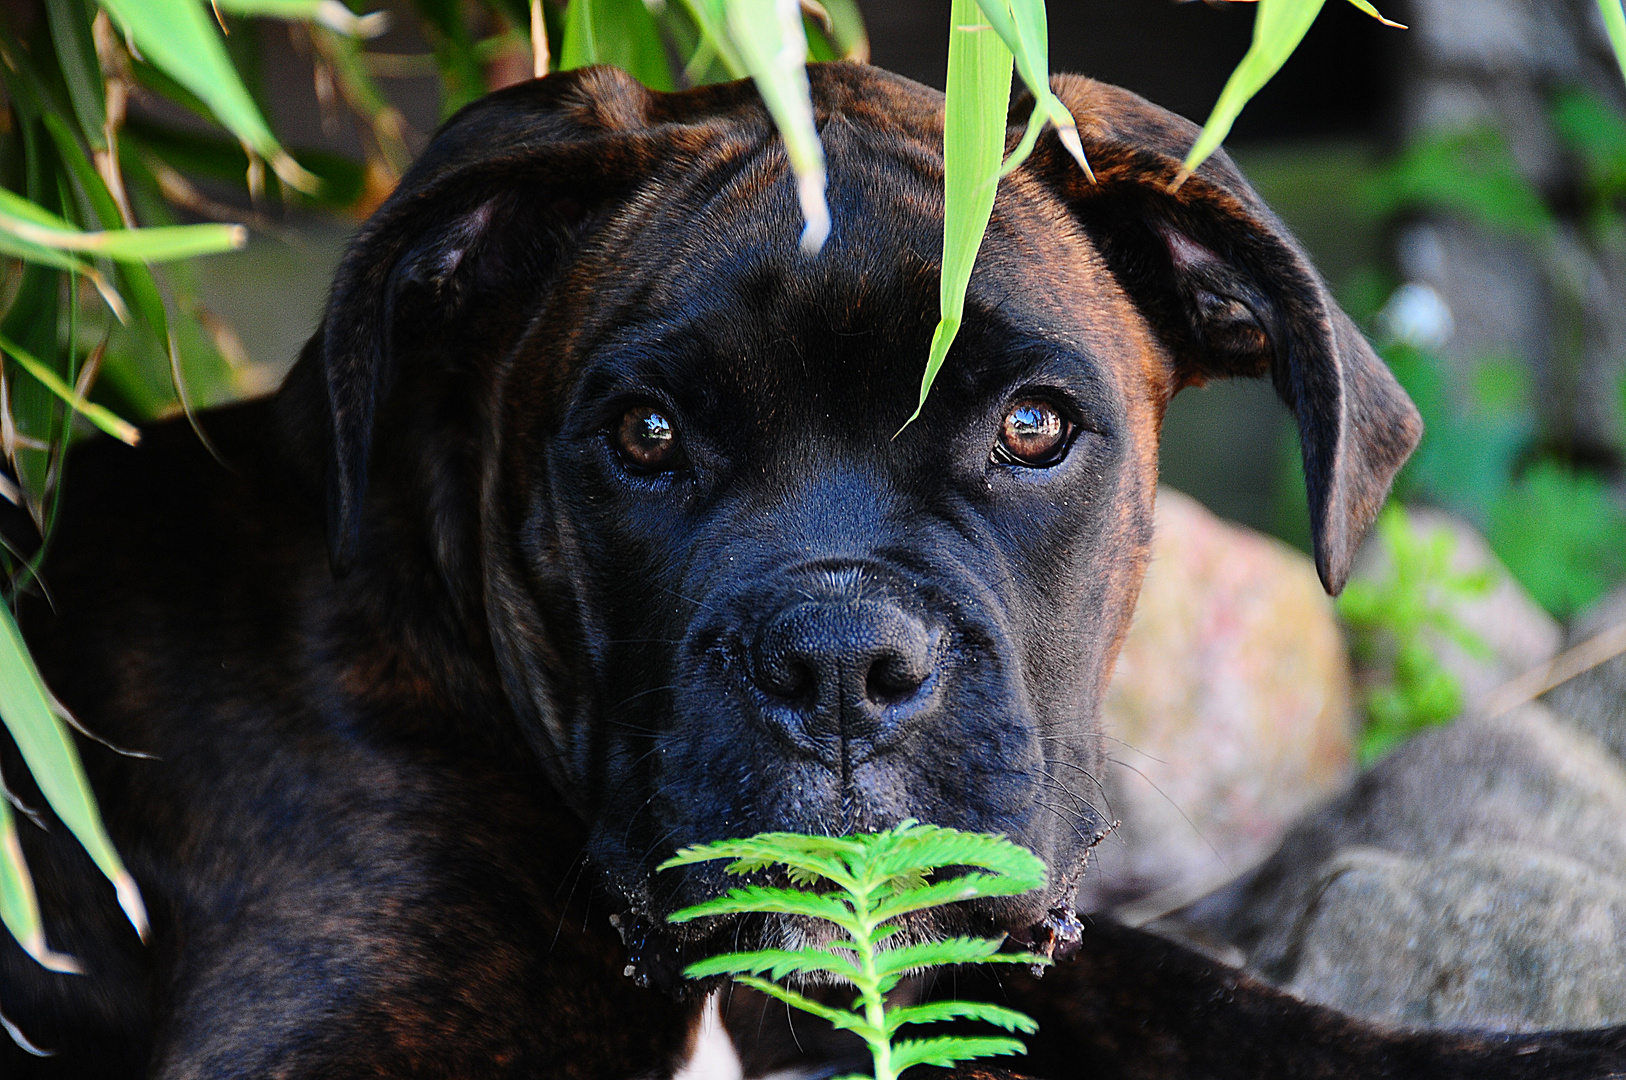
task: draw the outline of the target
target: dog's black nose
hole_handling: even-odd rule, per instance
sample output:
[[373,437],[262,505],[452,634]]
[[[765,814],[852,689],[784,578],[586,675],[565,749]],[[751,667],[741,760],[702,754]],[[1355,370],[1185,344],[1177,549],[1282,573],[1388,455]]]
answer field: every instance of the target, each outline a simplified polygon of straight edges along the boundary
[[907,707],[927,697],[933,685],[937,651],[935,636],[921,621],[889,601],[836,599],[802,601],[778,612],[761,627],[751,649],[751,672],[754,683],[770,697],[766,718],[796,742],[810,748],[834,738],[877,741],[897,714],[915,711]]

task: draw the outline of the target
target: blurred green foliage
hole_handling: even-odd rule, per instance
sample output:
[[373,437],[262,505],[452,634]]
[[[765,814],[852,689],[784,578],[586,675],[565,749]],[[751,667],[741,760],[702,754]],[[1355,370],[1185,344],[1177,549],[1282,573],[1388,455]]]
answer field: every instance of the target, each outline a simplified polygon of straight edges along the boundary
[[1382,574],[1349,582],[1336,607],[1350,630],[1356,658],[1369,667],[1387,671],[1389,677],[1366,692],[1366,721],[1357,746],[1361,762],[1368,765],[1417,732],[1453,719],[1464,705],[1461,683],[1442,662],[1440,645],[1452,641],[1473,656],[1489,654],[1482,640],[1463,624],[1457,613],[1462,602],[1486,595],[1496,584],[1496,575],[1488,570],[1458,572],[1451,566],[1457,543],[1447,529],[1423,530],[1398,504],[1391,504],[1380,516],[1375,528],[1384,554]]

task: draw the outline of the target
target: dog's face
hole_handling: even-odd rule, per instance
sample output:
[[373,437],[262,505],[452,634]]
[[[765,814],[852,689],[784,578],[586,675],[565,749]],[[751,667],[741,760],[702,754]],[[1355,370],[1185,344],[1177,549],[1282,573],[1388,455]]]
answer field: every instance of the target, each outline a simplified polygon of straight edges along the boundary
[[591,826],[591,857],[626,904],[656,919],[723,887],[715,868],[654,877],[652,867],[682,845],[769,830],[846,834],[914,819],[1008,835],[1042,855],[1052,873],[1046,893],[945,917],[928,932],[988,921],[1023,929],[1066,907],[1089,848],[1108,825],[1100,792],[1099,702],[1139,584],[1149,540],[1159,425],[1173,391],[1213,375],[1272,373],[1302,423],[1322,574],[1332,588],[1418,432],[1414,411],[1270,215],[1223,160],[1168,192],[1191,127],[1125,93],[1079,80],[1064,85],[1099,178],[1093,185],[1051,144],[1004,183],[968,298],[966,324],[919,419],[908,426],[937,312],[941,217],[941,98],[871,69],[841,64],[813,72],[836,226],[819,256],[798,251],[799,216],[784,155],[749,87],[655,96],[604,70],[548,79],[489,99],[453,121],[351,251],[315,349],[331,409],[329,491],[337,562],[388,558],[367,540],[377,518],[412,505],[449,583],[483,614],[510,697],[553,780]]

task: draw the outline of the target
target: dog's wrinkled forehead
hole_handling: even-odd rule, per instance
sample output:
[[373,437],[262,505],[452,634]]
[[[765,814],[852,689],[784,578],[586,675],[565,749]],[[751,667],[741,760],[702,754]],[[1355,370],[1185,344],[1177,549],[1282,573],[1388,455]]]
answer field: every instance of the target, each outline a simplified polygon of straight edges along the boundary
[[[535,327],[549,385],[533,399],[561,408],[614,393],[675,395],[700,413],[734,410],[733,425],[794,425],[813,442],[836,430],[883,429],[889,437],[913,410],[938,309],[942,221],[941,160],[913,135],[878,129],[861,118],[824,125],[834,229],[822,252],[807,255],[796,242],[803,224],[785,157],[768,135],[726,129],[687,167],[659,173],[597,233],[571,268]],[[1064,380],[1106,403],[1126,398],[1153,406],[1136,419],[1152,429],[1171,390],[1171,364],[1143,318],[1051,190],[1018,176],[1007,182],[971,282],[964,328],[923,421],[941,419],[1034,379]]]

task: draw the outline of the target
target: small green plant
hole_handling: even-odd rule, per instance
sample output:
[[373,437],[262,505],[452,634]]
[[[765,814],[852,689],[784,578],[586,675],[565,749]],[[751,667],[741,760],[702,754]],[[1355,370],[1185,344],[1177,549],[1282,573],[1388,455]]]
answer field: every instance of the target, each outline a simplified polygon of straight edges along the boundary
[[1443,529],[1426,533],[1416,528],[1402,508],[1392,503],[1379,518],[1377,529],[1390,565],[1381,579],[1351,581],[1338,602],[1338,611],[1353,632],[1355,652],[1365,660],[1392,664],[1390,681],[1368,692],[1365,723],[1358,746],[1362,764],[1369,764],[1421,730],[1447,722],[1461,711],[1464,697],[1460,683],[1441,661],[1437,645],[1443,636],[1474,654],[1485,654],[1487,646],[1455,616],[1453,609],[1457,602],[1483,595],[1496,584],[1491,571],[1457,573],[1450,568],[1455,539]]
[[[833,838],[774,832],[686,848],[660,866],[659,870],[729,858],[728,874],[744,875],[783,866],[792,887],[741,884],[720,898],[675,912],[669,920],[679,923],[714,915],[785,914],[831,923],[841,932],[834,940],[797,949],[767,949],[719,955],[686,967],[689,978],[723,975],[862,1037],[873,1054],[875,1080],[892,1080],[914,1065],[951,1067],[958,1061],[1024,1052],[1021,1041],[1003,1036],[942,1036],[894,1041],[902,1027],[948,1020],[979,1020],[1012,1032],[1033,1033],[1038,1025],[1021,1012],[983,1002],[947,1000],[905,1007],[887,1007],[886,996],[907,973],[947,965],[994,963],[1047,964],[1049,959],[1025,953],[1000,953],[1001,939],[961,937],[908,945],[887,945],[902,929],[894,919],[972,898],[1019,895],[1043,886],[1047,874],[1041,859],[999,835],[970,833],[908,820],[875,834]],[[828,977],[857,989],[852,1006],[844,1010],[815,1001],[779,981],[810,974]],[[941,875],[947,867],[963,872]]]

